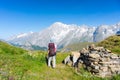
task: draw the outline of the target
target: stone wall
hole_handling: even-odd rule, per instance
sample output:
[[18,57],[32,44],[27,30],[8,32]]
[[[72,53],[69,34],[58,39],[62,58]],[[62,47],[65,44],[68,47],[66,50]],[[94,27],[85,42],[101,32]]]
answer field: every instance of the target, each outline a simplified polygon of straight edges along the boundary
[[113,75],[120,74],[120,56],[111,52],[111,51],[102,47],[95,47],[93,44],[87,48],[83,48],[80,52],[80,57],[77,63],[78,63],[78,66],[82,64],[86,65],[84,67],[93,74],[96,75],[97,75],[101,77],[111,76]]

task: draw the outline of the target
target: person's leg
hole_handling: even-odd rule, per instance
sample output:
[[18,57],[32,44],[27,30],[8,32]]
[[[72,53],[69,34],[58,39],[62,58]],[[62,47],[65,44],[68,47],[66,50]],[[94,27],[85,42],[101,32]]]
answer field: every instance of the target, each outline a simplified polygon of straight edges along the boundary
[[48,65],[50,68],[51,64],[52,57],[48,56]]
[[57,67],[56,66],[56,56],[54,56],[52,57],[53,61],[53,68]]

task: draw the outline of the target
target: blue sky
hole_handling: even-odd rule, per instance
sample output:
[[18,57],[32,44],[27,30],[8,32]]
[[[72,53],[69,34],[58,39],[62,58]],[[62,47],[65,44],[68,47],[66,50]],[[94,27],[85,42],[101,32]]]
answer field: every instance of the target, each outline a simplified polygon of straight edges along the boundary
[[0,38],[5,39],[13,35],[21,33],[33,31],[33,32],[37,32],[42,30],[48,27],[55,22],[62,22],[66,24],[75,24],[80,25],[85,24],[91,26],[98,26],[102,24],[109,24],[107,25],[115,24],[119,22],[120,22],[120,0],[0,0]]

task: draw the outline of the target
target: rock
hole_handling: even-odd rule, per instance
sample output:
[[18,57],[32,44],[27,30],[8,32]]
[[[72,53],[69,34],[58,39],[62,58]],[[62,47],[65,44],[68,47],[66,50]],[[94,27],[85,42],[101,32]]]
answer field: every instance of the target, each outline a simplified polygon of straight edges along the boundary
[[95,49],[98,51],[101,51],[105,48],[103,47],[96,47]]
[[95,45],[93,44],[92,43],[89,47],[89,50],[95,49]]
[[87,69],[89,72],[93,69],[89,66],[88,65]]
[[120,69],[115,67],[111,67],[110,70],[111,68],[111,72],[115,72],[120,71]]
[[94,54],[89,54],[89,57],[94,58],[100,58],[100,55],[98,54],[92,53]]
[[118,64],[120,63],[116,60],[113,60],[112,63],[114,64]]
[[98,65],[98,64],[97,60],[96,62],[93,62],[93,64]]
[[92,62],[97,61],[98,61],[98,59],[92,58],[88,58],[88,60]]
[[106,72],[108,71],[108,67],[100,67],[101,71]]
[[97,54],[99,52],[97,51],[90,51],[91,54]]
[[116,54],[112,54],[110,58],[113,59],[118,59],[118,56]]
[[110,58],[111,56],[111,54],[106,54],[107,52],[104,53],[104,58]]
[[116,67],[116,65],[108,65],[108,66],[110,69]]
[[113,64],[112,63],[111,61],[109,62],[99,62],[99,64],[104,65],[104,64],[109,65]]
[[104,78],[104,77],[113,75],[110,73],[112,72],[107,71],[109,72],[99,72],[98,76],[99,74],[99,76]]
[[117,71],[116,74],[120,74],[120,71]]
[[84,61],[85,65],[88,66],[92,63],[89,61]]
[[107,52],[110,53],[111,53],[111,50],[106,49]]
[[86,49],[84,48],[79,52],[82,54],[88,54],[90,52]]
[[95,66],[95,70],[96,68],[98,71],[99,67],[100,66]]
[[98,73],[99,73],[99,70],[97,69],[92,69],[91,72]]
[[109,62],[110,60],[109,56],[108,58],[100,58],[99,60],[102,62]]
[[99,69],[100,66],[96,65],[94,65],[94,64],[90,66],[92,69]]

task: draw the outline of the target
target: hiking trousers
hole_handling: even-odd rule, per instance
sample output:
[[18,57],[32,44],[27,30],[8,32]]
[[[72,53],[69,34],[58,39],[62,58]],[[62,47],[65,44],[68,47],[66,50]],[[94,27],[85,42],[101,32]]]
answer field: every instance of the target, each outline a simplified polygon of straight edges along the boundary
[[49,68],[51,65],[54,69],[56,66],[56,56],[48,56],[48,64]]

